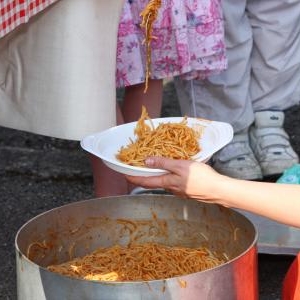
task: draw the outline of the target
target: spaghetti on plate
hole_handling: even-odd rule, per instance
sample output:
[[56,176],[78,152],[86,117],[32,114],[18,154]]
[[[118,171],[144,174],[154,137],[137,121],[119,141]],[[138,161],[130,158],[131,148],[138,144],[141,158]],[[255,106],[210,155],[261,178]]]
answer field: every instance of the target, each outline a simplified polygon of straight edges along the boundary
[[126,146],[123,146],[116,155],[117,159],[128,165],[137,166],[144,166],[145,159],[150,156],[161,156],[176,159],[191,159],[196,154],[202,150],[199,144],[199,140],[203,131],[203,127],[192,127],[188,126],[186,117],[184,117],[180,123],[161,123],[155,128],[152,121],[144,107],[142,107],[142,113],[140,118],[137,123],[134,133],[137,137],[136,142],[130,139],[130,143]]

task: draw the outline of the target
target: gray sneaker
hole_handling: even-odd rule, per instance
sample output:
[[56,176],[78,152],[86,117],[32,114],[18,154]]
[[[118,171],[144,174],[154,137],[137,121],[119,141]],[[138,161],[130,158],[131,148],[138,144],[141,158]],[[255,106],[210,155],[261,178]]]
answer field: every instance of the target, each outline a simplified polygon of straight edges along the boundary
[[299,160],[289,141],[289,135],[283,130],[284,118],[284,113],[281,111],[263,111],[255,113],[255,122],[251,127],[249,131],[250,145],[261,168],[263,176],[268,176],[281,174],[286,169],[296,164]]
[[249,180],[262,179],[262,173],[259,164],[256,159],[254,155],[252,150],[249,145],[248,129],[243,131],[235,134],[231,143],[226,146],[218,152],[212,157],[211,164],[214,169],[220,173],[231,177]]

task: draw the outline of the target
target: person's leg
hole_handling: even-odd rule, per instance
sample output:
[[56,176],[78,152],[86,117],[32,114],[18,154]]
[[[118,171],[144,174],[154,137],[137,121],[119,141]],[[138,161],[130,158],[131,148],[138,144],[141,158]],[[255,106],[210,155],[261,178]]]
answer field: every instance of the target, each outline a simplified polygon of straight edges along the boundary
[[[142,106],[145,106],[150,118],[156,118],[160,117],[161,109],[162,105],[163,91],[163,80],[151,80],[150,78],[148,88],[146,93],[143,92],[145,87],[144,83],[136,85],[126,87],[124,97],[123,104],[122,108],[123,116],[125,123],[135,121],[139,119],[142,110]],[[129,183],[128,184],[128,190],[131,191],[136,187]]]
[[225,20],[225,31],[226,53],[228,61],[228,69],[216,76],[211,76],[205,80],[198,80],[186,81],[176,77],[175,82],[175,86],[177,91],[181,109],[183,114],[231,123],[234,128],[235,132],[245,129],[252,123],[254,118],[252,108],[252,104],[248,95],[250,79],[250,58],[252,47],[252,34],[250,25],[245,10],[246,0],[239,1],[229,0],[223,0],[223,13]]
[[248,134],[248,128],[254,119],[252,104],[248,93],[251,73],[250,59],[252,48],[252,30],[245,10],[246,0],[242,1],[223,0],[223,12],[225,20],[225,37],[228,62],[228,69],[219,75],[210,77],[206,80],[202,81],[197,80],[187,81],[183,81],[176,77],[175,84],[181,108],[183,114],[200,117],[217,121],[229,122],[234,128],[235,134],[232,142],[216,154],[211,161],[214,168],[221,173],[234,177],[249,179],[257,179],[262,177],[260,168],[249,145]]
[[[118,104],[117,107],[117,121],[118,125],[130,122],[137,121],[141,115],[142,108],[143,104],[146,108],[151,118],[156,118],[160,116],[162,102],[163,88],[162,80],[150,80],[148,89],[146,93],[144,93],[144,83],[126,87],[125,90],[124,99],[122,105],[122,112]],[[94,156],[91,156],[91,161],[94,181],[95,195],[99,197],[128,194],[134,187],[126,181],[125,176],[110,169],[98,158]]]
[[249,92],[252,100],[255,113],[255,122],[250,131],[250,142],[257,159],[261,166],[264,177],[265,176],[280,174],[285,170],[298,162],[298,158],[291,145],[287,134],[284,130],[284,110],[300,102],[300,26],[299,20],[300,8],[300,2],[297,0],[279,0],[269,1],[267,0],[258,2],[254,1],[249,1],[247,8],[249,13],[249,19],[252,25],[254,42],[251,59],[252,73]]
[[150,78],[149,83],[148,89],[145,94],[144,91],[145,86],[144,83],[126,87],[122,108],[122,112],[125,124],[126,123],[139,120],[142,110],[142,106],[145,106],[150,117],[153,118],[157,118],[160,116],[162,103],[163,91],[163,84],[162,80],[151,80]]
[[[128,194],[128,187],[127,182],[125,178],[122,174],[116,172],[106,166],[101,159],[91,154],[90,156],[90,160],[92,168],[93,176],[94,188],[94,192],[96,197],[101,197],[117,195],[124,195]],[[116,111],[117,113],[117,124],[119,125],[124,123],[123,117],[118,104],[117,105]]]
[[300,24],[299,20],[300,12],[300,2],[297,0],[276,0],[270,1],[267,0],[263,1],[249,1],[247,8],[249,12],[249,17],[253,30],[253,38],[254,42],[251,59],[252,75],[250,85],[250,97],[253,104],[254,111],[273,110],[284,110],[296,104],[299,104],[300,98]]
[[127,182],[125,178],[122,174],[116,172],[109,168],[103,163],[101,159],[91,154],[90,157],[93,175],[94,189],[94,193],[96,197],[115,196],[120,195],[124,195],[128,194]]

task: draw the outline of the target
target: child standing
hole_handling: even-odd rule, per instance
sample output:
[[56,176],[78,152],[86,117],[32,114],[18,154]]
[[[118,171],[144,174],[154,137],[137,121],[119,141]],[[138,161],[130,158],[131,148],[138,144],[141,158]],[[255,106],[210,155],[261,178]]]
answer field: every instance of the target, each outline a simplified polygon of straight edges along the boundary
[[[122,103],[118,109],[118,124],[135,121],[140,117],[142,104],[146,107],[150,117],[155,118],[160,116],[163,92],[163,79],[179,75],[186,79],[203,79],[210,75],[217,74],[224,70],[227,66],[225,51],[223,21],[220,0],[162,0],[152,27],[152,34],[150,58],[151,62],[150,67],[149,81],[145,92],[147,58],[148,54],[145,43],[145,28],[141,27],[142,20],[141,13],[148,4],[155,4],[156,0],[125,0],[120,20],[118,34],[116,80],[117,87],[125,87],[125,94]],[[93,163],[95,190],[97,196],[121,195],[129,193],[127,182],[123,176],[107,169],[98,159],[94,158]]]

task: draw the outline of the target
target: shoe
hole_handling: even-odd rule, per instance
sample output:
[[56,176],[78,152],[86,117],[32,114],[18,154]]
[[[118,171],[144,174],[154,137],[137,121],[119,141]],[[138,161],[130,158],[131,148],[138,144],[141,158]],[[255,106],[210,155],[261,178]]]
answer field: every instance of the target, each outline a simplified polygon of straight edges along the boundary
[[292,147],[289,141],[289,135],[283,130],[284,118],[284,113],[281,111],[262,111],[255,113],[255,122],[250,128],[249,133],[250,145],[261,168],[263,176],[268,176],[282,174],[284,170],[298,163],[299,159]]
[[252,150],[249,145],[248,129],[235,134],[232,141],[213,156],[211,161],[211,165],[215,170],[224,175],[236,178],[250,180],[262,179],[262,173],[259,164],[254,155]]

